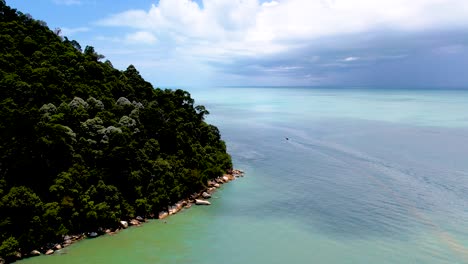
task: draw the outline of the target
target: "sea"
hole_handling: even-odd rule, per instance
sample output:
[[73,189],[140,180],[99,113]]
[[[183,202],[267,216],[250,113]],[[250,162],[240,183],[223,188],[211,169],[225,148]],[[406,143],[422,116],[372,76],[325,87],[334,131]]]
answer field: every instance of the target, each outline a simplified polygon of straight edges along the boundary
[[60,263],[186,263],[201,264],[230,263],[234,264],[313,263],[339,264],[374,263],[445,263],[449,264],[468,263],[468,90],[425,89],[316,88],[284,87],[212,87],[208,88],[187,88],[194,99],[209,110],[208,122],[218,127],[233,159],[234,167],[245,171],[245,176],[221,187],[214,195],[211,206],[195,206],[163,221],[153,220],[140,227],[129,228],[115,235],[83,240],[52,255],[31,258],[20,262],[45,264]]

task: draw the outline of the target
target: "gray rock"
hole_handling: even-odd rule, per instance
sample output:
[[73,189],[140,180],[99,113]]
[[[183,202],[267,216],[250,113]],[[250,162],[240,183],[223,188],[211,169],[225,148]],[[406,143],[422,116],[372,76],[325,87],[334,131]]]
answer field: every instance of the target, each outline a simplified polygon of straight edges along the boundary
[[128,226],[128,222],[126,221],[120,221],[120,224],[125,230]]
[[42,254],[37,250],[32,250],[30,253],[31,256],[38,256]]
[[166,218],[169,214],[168,212],[163,211],[159,213],[158,218],[158,219],[162,219]]
[[141,225],[140,224],[140,222],[138,220],[134,219],[133,219],[131,220],[130,221],[130,225],[135,226]]
[[211,195],[209,193],[205,192],[203,192],[202,195],[203,198],[207,199],[211,198]]
[[196,199],[195,202],[196,205],[210,205],[212,204],[208,201],[200,199]]

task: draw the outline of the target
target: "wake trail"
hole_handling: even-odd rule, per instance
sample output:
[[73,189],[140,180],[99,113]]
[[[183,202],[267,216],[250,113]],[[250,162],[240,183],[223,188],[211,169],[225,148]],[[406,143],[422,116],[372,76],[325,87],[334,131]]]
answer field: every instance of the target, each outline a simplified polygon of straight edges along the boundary
[[[445,231],[418,208],[399,196],[396,192],[383,181],[374,175],[367,173],[362,173],[371,181],[387,193],[389,197],[399,204],[402,208],[406,208],[411,215],[412,215],[422,223],[431,228],[433,232],[440,241],[445,244],[456,254],[462,258],[464,262],[468,263],[468,249],[454,237]],[[386,170],[407,176],[412,176],[390,164],[368,155],[333,143],[327,143],[322,141],[310,142],[304,142],[289,138],[288,142],[293,146],[304,149],[313,149],[333,159],[338,160],[349,165],[350,167],[354,165],[342,158],[337,157],[336,153],[346,156],[358,161],[368,163],[374,166],[386,176],[390,176]]]

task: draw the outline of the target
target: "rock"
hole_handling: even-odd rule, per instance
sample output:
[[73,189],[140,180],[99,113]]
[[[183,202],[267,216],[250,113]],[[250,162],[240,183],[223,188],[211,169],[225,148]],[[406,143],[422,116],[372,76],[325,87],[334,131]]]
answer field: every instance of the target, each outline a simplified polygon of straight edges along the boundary
[[209,193],[205,192],[203,192],[202,195],[203,198],[207,199],[211,198],[211,195]]
[[175,206],[170,206],[168,210],[169,215],[172,215],[178,212],[178,210],[177,206],[173,205]]
[[22,254],[20,252],[16,252],[14,256],[15,256],[15,258],[19,260],[20,259],[22,258]]
[[163,219],[167,217],[169,215],[168,212],[163,211],[159,213],[158,218],[159,219]]
[[200,199],[196,199],[195,202],[196,205],[210,205],[212,204],[208,201]]
[[89,234],[88,232],[88,237],[91,238],[93,238],[98,237],[98,233],[96,232],[90,232]]
[[211,187],[215,186],[216,183],[217,185],[216,181],[208,181],[208,186]]
[[126,221],[120,221],[120,224],[125,230],[128,226],[128,222]]
[[66,247],[72,244],[73,242],[70,238],[69,240],[65,240],[63,244],[64,247]]
[[144,218],[140,217],[142,216],[137,216],[136,219],[137,220],[140,222],[144,222],[145,221]]
[[69,240],[71,240],[73,238],[68,235],[65,235],[63,239],[64,241]]
[[60,244],[56,244],[54,248],[57,250],[63,249],[62,248],[62,246]]
[[216,183],[214,185],[215,188],[220,188],[220,184]]
[[38,256],[42,254],[37,250],[32,250],[30,253],[31,256]]
[[5,264],[6,262],[1,256],[0,259],[0,264]]
[[140,222],[138,220],[134,219],[133,219],[129,221],[130,225],[135,226],[139,226],[140,224]]
[[226,175],[222,177],[223,182],[228,182],[229,180],[229,179]]
[[47,250],[45,254],[47,255],[51,255],[55,252],[54,251],[53,249],[49,249],[48,252]]
[[107,229],[106,228],[105,233],[108,234],[112,233],[112,230],[111,229]]

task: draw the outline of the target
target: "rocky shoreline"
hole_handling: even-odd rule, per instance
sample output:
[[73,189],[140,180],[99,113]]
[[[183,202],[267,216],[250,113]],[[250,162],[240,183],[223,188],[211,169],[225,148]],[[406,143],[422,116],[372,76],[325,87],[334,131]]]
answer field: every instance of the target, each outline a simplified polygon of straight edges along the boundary
[[[94,238],[103,235],[113,235],[124,229],[134,226],[139,226],[145,223],[149,219],[157,219],[162,220],[172,215],[176,214],[184,209],[188,209],[194,205],[198,205],[203,206],[212,204],[208,200],[214,192],[224,184],[236,179],[236,178],[245,176],[243,170],[232,169],[228,173],[207,182],[207,188],[193,194],[189,197],[181,200],[173,205],[169,206],[167,210],[159,212],[157,215],[151,214],[148,219],[138,216],[134,219],[122,220],[119,223],[119,227],[114,229],[107,229],[101,228],[95,232],[84,233],[75,235],[67,235],[63,237],[63,241],[59,243],[50,243],[30,252],[27,254],[22,254],[18,252],[16,256],[16,260],[43,255],[51,255],[60,250],[86,238]],[[0,264],[6,263],[7,262],[0,257]]]

